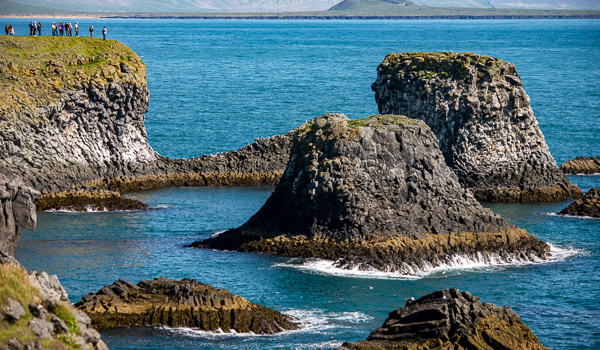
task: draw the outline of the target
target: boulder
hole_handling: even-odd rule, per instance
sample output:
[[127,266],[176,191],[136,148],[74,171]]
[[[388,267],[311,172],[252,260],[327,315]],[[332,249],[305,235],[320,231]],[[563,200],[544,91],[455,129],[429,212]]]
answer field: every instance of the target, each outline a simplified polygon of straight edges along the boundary
[[7,304],[9,304],[0,310],[0,312],[4,318],[10,322],[14,322],[19,320],[19,319],[26,314],[25,310],[19,301],[7,297]]
[[600,218],[600,188],[595,188],[588,191],[582,199],[576,200],[574,201],[559,213],[565,215],[579,216]]
[[575,158],[567,161],[562,164],[560,168],[565,174],[581,174],[585,175],[600,174],[600,157],[591,157],[579,156]]
[[458,176],[461,183],[472,190],[478,199],[488,201],[519,202],[556,201],[582,197],[581,190],[570,182],[559,169],[549,150],[534,114],[520,78],[514,65],[496,58],[469,53],[435,52],[431,53],[409,53],[389,54],[378,67],[376,81],[371,85],[381,114],[399,114],[424,120],[436,135],[446,162]]
[[293,256],[326,258],[337,262],[338,267],[370,269],[410,273],[428,266],[438,266],[447,262],[457,255],[464,255],[474,259],[488,259],[496,256],[503,260],[515,259],[533,260],[547,258],[549,247],[523,230],[519,230],[491,211],[483,208],[470,192],[460,185],[456,176],[445,163],[435,136],[423,121],[399,116],[374,116],[359,120],[350,120],[341,114],[329,114],[315,119],[299,128],[286,170],[275,191],[260,210],[246,224],[209,239],[191,244],[196,247],[272,253]]
[[404,307],[391,312],[382,326],[374,330],[366,340],[355,343],[344,343],[338,350],[374,350],[419,349],[479,349],[483,350],[506,349],[520,349],[539,350],[546,349],[533,334],[530,330],[508,306],[502,307],[487,303],[481,303],[479,298],[473,296],[468,292],[461,292],[457,289],[446,289],[429,294],[417,300],[409,300]]
[[102,330],[123,327],[157,326],[186,327],[208,331],[238,332],[242,333],[251,332],[258,334],[272,334],[287,330],[298,329],[298,324],[295,318],[250,302],[223,289],[218,289],[191,279],[176,281],[160,277],[153,280],[141,281],[136,285],[123,280],[115,281],[112,285],[103,287],[96,293],[91,293],[83,297],[81,301],[74,306],[89,315],[95,328]]

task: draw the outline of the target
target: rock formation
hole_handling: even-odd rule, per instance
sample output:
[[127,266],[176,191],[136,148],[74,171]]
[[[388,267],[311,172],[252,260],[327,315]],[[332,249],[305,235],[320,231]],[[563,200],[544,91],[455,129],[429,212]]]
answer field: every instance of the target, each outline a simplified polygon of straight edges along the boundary
[[424,120],[436,135],[446,162],[458,176],[461,183],[472,190],[478,199],[486,201],[555,201],[581,197],[581,190],[570,182],[560,170],[550,152],[536,120],[519,76],[513,64],[495,58],[468,53],[439,52],[435,53],[410,53],[388,54],[377,70],[377,80],[371,85],[381,114],[398,114]]
[[481,303],[479,298],[473,296],[468,292],[461,292],[456,289],[447,289],[432,293],[414,301],[407,301],[405,307],[392,311],[382,327],[375,329],[366,340],[355,343],[344,343],[338,350],[368,350],[417,349],[479,349],[483,350],[504,349],[520,349],[539,350],[546,349],[532,332],[508,306],[502,307],[487,303]]
[[329,114],[309,122],[298,129],[287,167],[275,191],[260,210],[245,225],[201,242],[195,242],[192,246],[279,254],[293,256],[316,257],[334,260],[341,267],[371,269],[409,273],[445,263],[457,255],[486,260],[495,257],[506,260],[517,259],[531,260],[547,258],[549,247],[522,230],[517,229],[489,210],[482,207],[469,191],[460,186],[455,174],[445,164],[435,136],[424,122],[400,116],[374,116],[360,120],[350,120],[339,114]]
[[592,217],[600,218],[600,188],[595,188],[588,191],[582,199],[576,200],[560,212],[560,214],[567,215],[579,216]]
[[561,165],[560,169],[566,174],[586,174],[584,175],[600,174],[600,157],[591,157],[579,156],[575,158],[570,160],[569,160]]
[[93,325],[102,330],[123,327],[148,326],[189,327],[200,330],[229,332],[233,331],[246,333],[251,332],[258,334],[272,334],[287,330],[298,329],[296,319],[265,307],[251,303],[247,300],[222,289],[218,289],[191,279],[176,281],[160,277],[153,280],[141,281],[136,285],[120,279],[109,286],[105,286],[96,293],[90,293],[74,306],[90,315],[93,321]]
[[76,211],[105,211],[128,210],[140,210],[149,207],[145,204],[136,200],[122,197],[118,192],[103,190],[72,190],[61,192],[44,194],[36,203],[37,209],[41,211],[50,210],[50,209]]
[[21,179],[13,175],[5,169],[0,168],[0,263],[12,260],[23,227],[31,229],[35,229],[37,218],[34,201],[41,196],[39,192],[25,185]]

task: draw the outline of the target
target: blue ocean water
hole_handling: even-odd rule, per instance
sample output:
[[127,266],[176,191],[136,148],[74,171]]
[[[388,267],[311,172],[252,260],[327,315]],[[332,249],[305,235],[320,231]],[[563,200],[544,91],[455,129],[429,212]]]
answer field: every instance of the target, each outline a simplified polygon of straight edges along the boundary
[[[482,301],[511,306],[546,346],[558,349],[600,349],[600,220],[552,216],[569,202],[536,204],[490,204],[486,205],[542,240],[552,243],[563,259],[548,264],[480,267],[439,270],[420,278],[342,276],[316,262],[255,254],[189,249],[184,245],[245,222],[264,202],[273,188],[172,188],[129,194],[156,209],[140,212],[92,213],[40,213],[37,231],[25,231],[16,255],[25,267],[57,274],[74,300],[119,278],[135,281],[157,277],[191,278],[223,288],[261,304],[296,315],[310,325],[306,329],[274,336],[215,335],[184,330],[138,329],[103,332],[103,337],[111,349],[299,349],[330,348],[343,342],[363,339],[410,296],[420,296],[441,288],[456,287],[482,297]],[[432,21],[312,21],[128,20],[80,19],[81,28],[109,26],[109,38],[118,39],[134,49],[146,63],[151,96],[146,125],[151,145],[161,154],[172,157],[187,157],[239,148],[257,138],[282,133],[326,112],[342,112],[354,118],[378,113],[370,85],[376,78],[376,67],[387,53],[406,51],[468,51],[500,57],[516,64],[549,147],[559,163],[578,155],[600,155],[600,20]],[[600,176],[575,176],[570,179],[585,189],[600,186]],[[25,34],[27,21],[13,18],[10,22]],[[44,20],[44,33],[51,25]]]

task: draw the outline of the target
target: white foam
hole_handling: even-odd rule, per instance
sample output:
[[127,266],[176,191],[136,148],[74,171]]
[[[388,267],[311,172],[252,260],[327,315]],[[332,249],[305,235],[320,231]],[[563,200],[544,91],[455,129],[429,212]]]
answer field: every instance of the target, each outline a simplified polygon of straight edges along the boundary
[[114,210],[110,211],[104,207],[101,210],[96,207],[98,206],[92,205],[87,205],[89,206],[85,206],[85,210],[81,211],[70,209],[67,207],[63,207],[59,209],[49,209],[44,211],[44,212],[53,213],[97,213],[118,212],[130,212],[141,211],[139,210],[132,210],[128,209]]
[[581,216],[565,214],[554,213],[552,212],[547,212],[549,213],[544,213],[545,215],[559,217],[563,217],[581,219],[585,219],[600,220],[600,218],[593,217],[589,216]]
[[550,255],[547,260],[534,257],[528,257],[524,255],[509,255],[503,257],[497,254],[486,254],[478,253],[474,256],[464,255],[456,255],[449,257],[443,261],[437,261],[433,263],[427,263],[422,267],[406,264],[399,269],[387,271],[382,271],[362,266],[355,266],[351,267],[341,266],[335,261],[319,259],[312,259],[304,260],[294,259],[287,263],[280,263],[273,266],[288,268],[294,268],[299,270],[318,274],[362,278],[389,279],[416,279],[450,271],[462,270],[466,271],[473,270],[490,270],[512,266],[539,264],[561,261],[575,255],[583,255],[585,251],[569,247],[563,247],[550,244]]
[[219,230],[221,231],[217,231],[212,234],[211,235],[212,238],[218,237],[218,236],[227,231],[228,230]]

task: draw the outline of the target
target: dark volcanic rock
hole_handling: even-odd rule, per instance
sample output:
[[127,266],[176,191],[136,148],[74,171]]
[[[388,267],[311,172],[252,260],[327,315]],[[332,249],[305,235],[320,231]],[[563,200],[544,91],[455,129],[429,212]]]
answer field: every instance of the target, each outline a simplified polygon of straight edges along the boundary
[[477,259],[477,253],[506,256],[513,255],[526,259],[544,259],[549,247],[521,230],[516,229],[490,210],[482,208],[472,194],[458,183],[456,176],[445,164],[435,136],[424,122],[400,116],[373,116],[365,119],[352,121],[337,113],[317,118],[299,128],[286,170],[275,191],[262,208],[244,225],[202,242],[196,242],[192,246],[274,253],[295,256],[318,257],[336,260],[345,267],[373,268],[406,272],[415,267],[422,268],[426,264],[439,265],[458,254],[465,254]]
[[37,209],[41,211],[53,209],[59,210],[82,211],[105,211],[128,210],[140,210],[149,207],[145,204],[136,200],[122,197],[120,193],[111,191],[102,190],[90,191],[81,190],[79,191],[69,191],[45,194],[36,202]]
[[600,218],[600,188],[596,188],[588,191],[582,199],[576,200],[560,212],[560,214],[567,215],[580,216],[593,217]]
[[409,117],[423,119],[437,136],[440,147],[448,165],[456,172],[461,183],[472,190],[478,199],[488,201],[555,201],[581,197],[581,190],[570,182],[560,170],[550,152],[536,120],[519,76],[513,64],[495,58],[468,53],[439,52],[435,53],[404,53],[388,55],[377,69],[377,79],[372,86],[380,113],[405,115]]
[[345,343],[338,349],[343,350],[440,349],[546,349],[533,334],[530,330],[508,306],[502,307],[487,303],[481,303],[478,297],[474,297],[468,292],[460,292],[456,289],[448,289],[429,294],[415,301],[408,301],[405,307],[392,311],[382,327],[375,329],[366,340],[355,343]]
[[94,326],[101,330],[122,327],[151,326],[188,327],[209,331],[216,331],[220,329],[225,332],[232,330],[239,332],[253,332],[257,334],[272,334],[287,330],[298,329],[297,319],[253,303],[223,289],[218,289],[191,279],[176,281],[160,277],[153,280],[141,281],[136,285],[120,279],[109,286],[105,286],[96,293],[90,293],[74,306],[90,315]]
[[595,174],[600,174],[600,157],[591,157],[579,156],[574,159],[569,160],[561,165],[560,169],[567,174],[584,174],[588,175]]
[[23,228],[35,229],[37,219],[36,210],[34,202],[40,196],[39,192],[25,185],[20,178],[12,174],[5,169],[0,169],[0,262],[11,260],[13,256]]

